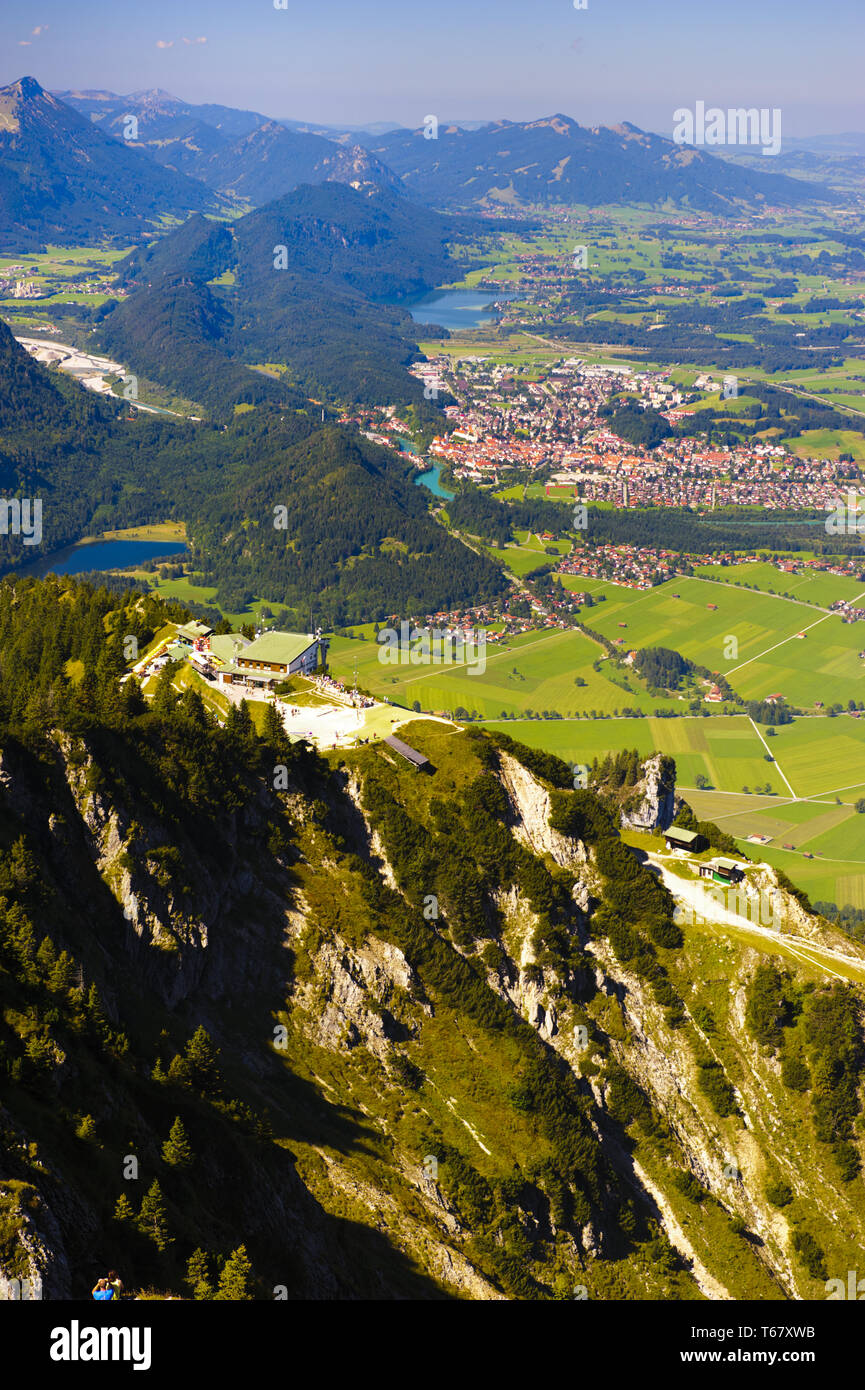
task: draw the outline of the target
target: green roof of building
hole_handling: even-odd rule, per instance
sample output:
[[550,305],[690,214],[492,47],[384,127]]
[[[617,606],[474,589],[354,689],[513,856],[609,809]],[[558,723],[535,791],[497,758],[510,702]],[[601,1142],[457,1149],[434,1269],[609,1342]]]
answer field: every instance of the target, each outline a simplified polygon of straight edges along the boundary
[[187,624],[177,626],[177,635],[194,641],[207,636],[212,632],[212,628],[207,625],[196,620],[192,620]]
[[275,663],[289,665],[298,658],[317,641],[316,636],[281,632],[267,632],[252,642],[239,653],[239,657],[256,665],[260,663]]
[[732,869],[742,870],[743,866],[738,861],[728,858],[721,857],[713,859],[712,863],[714,867],[719,869],[734,870]]
[[675,839],[685,844],[689,844],[699,838],[699,832],[692,831],[682,827],[676,826],[670,826],[666,832],[664,832],[666,837]]
[[232,662],[237,654],[241,654],[249,644],[246,639],[235,633],[212,635],[210,641],[210,652],[219,661],[226,664]]

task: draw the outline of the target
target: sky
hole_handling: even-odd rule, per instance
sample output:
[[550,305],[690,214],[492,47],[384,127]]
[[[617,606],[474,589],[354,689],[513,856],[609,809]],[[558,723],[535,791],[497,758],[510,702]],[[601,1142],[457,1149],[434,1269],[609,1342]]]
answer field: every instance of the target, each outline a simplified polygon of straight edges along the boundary
[[587,125],[625,121],[670,136],[675,109],[696,104],[781,108],[786,136],[865,131],[865,0],[610,0],[587,0],[587,9],[575,9],[575,0],[289,0],[146,0],[143,5],[101,0],[3,0],[0,10],[0,85],[30,74],[49,90],[101,88],[121,93],[160,87],[184,99],[253,109],[269,116],[344,126],[386,121],[417,127],[429,113],[441,120],[524,120],[561,112]]

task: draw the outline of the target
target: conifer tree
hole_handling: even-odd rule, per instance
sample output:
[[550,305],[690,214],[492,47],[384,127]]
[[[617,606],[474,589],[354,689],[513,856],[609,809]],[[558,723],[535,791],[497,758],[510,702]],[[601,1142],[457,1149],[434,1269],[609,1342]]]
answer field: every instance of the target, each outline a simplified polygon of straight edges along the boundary
[[204,1301],[213,1299],[215,1291],[211,1280],[210,1267],[210,1258],[206,1252],[200,1248],[196,1248],[187,1263],[185,1281],[192,1289],[194,1300]]
[[218,1050],[214,1048],[209,1035],[203,1025],[199,1026],[188,1042],[185,1051],[185,1060],[188,1065],[193,1083],[203,1092],[211,1093],[217,1090],[220,1082],[220,1076],[217,1062]]
[[163,1196],[158,1180],[154,1181],[143,1198],[137,1221],[138,1228],[146,1237],[152,1240],[160,1252],[164,1252],[173,1242],[173,1238],[170,1234],[167,1213]]
[[187,1133],[179,1115],[172,1125],[169,1136],[162,1148],[162,1158],[169,1166],[180,1169],[190,1168],[196,1159],[188,1139]]
[[188,1064],[184,1058],[177,1053],[170,1062],[167,1076],[169,1081],[181,1085],[186,1085],[190,1084],[191,1078],[191,1070]]
[[252,1267],[244,1244],[233,1251],[225,1263],[219,1277],[219,1288],[215,1295],[216,1300],[245,1301],[252,1301],[252,1295],[249,1288],[251,1280]]
[[59,993],[68,990],[71,986],[74,978],[75,970],[74,961],[64,949],[55,961],[49,976],[48,984],[50,991]]
[[128,719],[144,713],[147,708],[147,703],[143,695],[140,684],[136,677],[132,675],[121,686],[122,696],[121,701],[123,713]]
[[121,1193],[116,1203],[113,1215],[114,1220],[122,1222],[131,1222],[135,1220],[135,1213],[133,1207],[125,1193]]

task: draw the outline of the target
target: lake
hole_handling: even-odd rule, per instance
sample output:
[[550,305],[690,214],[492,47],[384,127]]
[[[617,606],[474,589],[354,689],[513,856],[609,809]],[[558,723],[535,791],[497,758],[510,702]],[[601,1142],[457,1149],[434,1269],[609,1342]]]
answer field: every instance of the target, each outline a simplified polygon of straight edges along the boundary
[[34,567],[33,572],[41,574],[52,573],[60,575],[70,575],[88,571],[104,571],[121,568],[129,568],[146,560],[167,557],[176,557],[186,551],[186,545],[182,542],[127,540],[114,539],[80,544],[63,549]]
[[421,324],[435,323],[449,330],[472,329],[494,320],[496,314],[489,307],[497,300],[503,300],[513,297],[504,293],[500,295],[487,291],[463,289],[446,291],[438,290],[411,304],[404,305],[414,321]]

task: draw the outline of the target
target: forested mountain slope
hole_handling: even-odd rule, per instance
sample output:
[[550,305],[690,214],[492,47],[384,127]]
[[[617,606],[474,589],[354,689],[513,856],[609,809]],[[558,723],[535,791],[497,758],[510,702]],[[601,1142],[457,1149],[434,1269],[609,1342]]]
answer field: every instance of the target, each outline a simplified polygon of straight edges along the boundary
[[106,237],[122,237],[128,242],[157,227],[165,217],[183,217],[193,210],[217,211],[225,202],[200,182],[174,170],[161,167],[141,151],[102,132],[71,107],[45,91],[33,77],[26,77],[0,90],[0,248],[13,251],[36,250],[45,242],[94,244]]
[[572,791],[569,767],[508,740],[428,723],[411,734],[434,768],[419,775],[380,745],[326,761],[286,741],[275,719],[257,737],[242,707],[218,729],[193,691],[174,692],[169,668],[148,708],[131,680],[119,686],[124,635],[144,643],[168,616],[162,604],[134,595],[121,599],[64,581],[0,584],[0,1068],[3,1072],[0,1273],[42,1279],[46,1298],[82,1296],[103,1264],[121,1265],[128,1283],[210,1298],[219,1272],[242,1296],[343,1297],[595,1298],[824,1297],[823,1279],[853,1266],[864,1234],[858,1087],[862,1064],[861,991],[795,962],[780,962],[709,929],[676,927],[668,893],[621,842],[611,810],[595,793]]
[[[494,596],[506,586],[498,567],[451,536],[430,517],[422,490],[414,486],[410,461],[344,428],[320,420],[317,410],[283,385],[284,404],[242,413],[225,426],[128,415],[120,401],[98,398],[71,380],[34,362],[0,322],[0,483],[5,495],[42,500],[42,545],[25,544],[24,535],[0,535],[0,572],[21,568],[89,533],[171,519],[186,522],[193,559],[229,611],[238,611],[254,593],[284,606],[288,625],[305,628],[312,605],[320,621],[330,626],[384,618],[394,612],[434,612]],[[275,507],[285,508],[277,528]]]
[[[240,372],[239,362],[282,366],[289,381],[318,399],[387,403],[423,400],[421,386],[405,370],[417,356],[415,329],[406,311],[393,306],[455,276],[446,243],[459,234],[461,224],[421,210],[388,189],[358,190],[333,182],[315,186],[306,185],[223,228],[198,217],[153,246],[134,251],[120,267],[122,281],[136,292],[105,315],[100,331],[106,348],[195,399],[202,399],[202,379],[210,379],[208,402],[238,399],[224,375]],[[208,372],[197,371],[197,349],[207,353]]]

